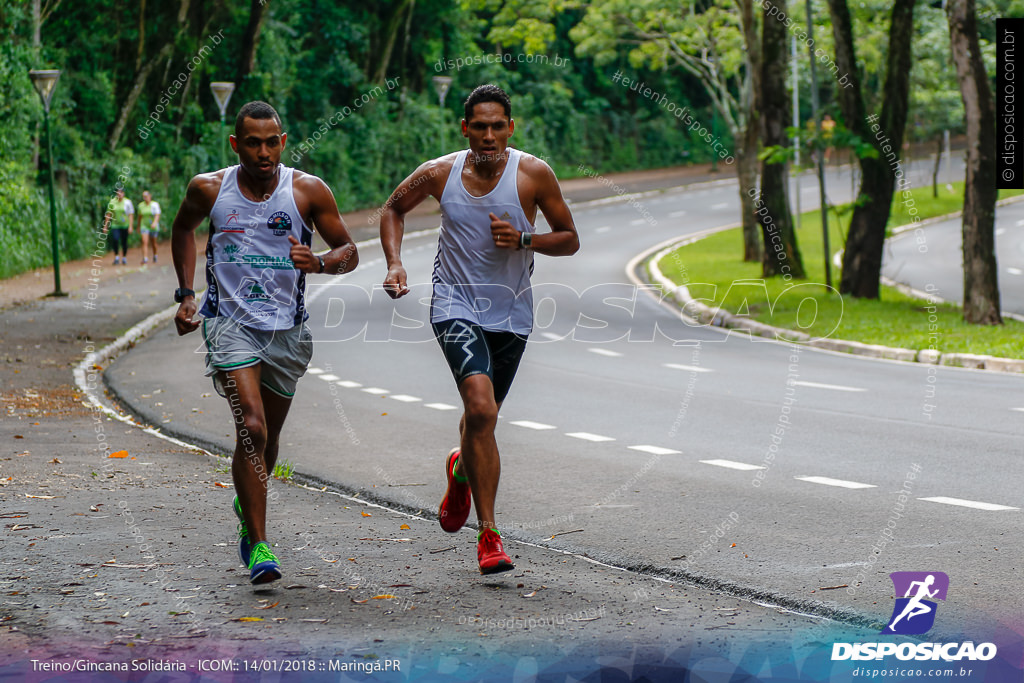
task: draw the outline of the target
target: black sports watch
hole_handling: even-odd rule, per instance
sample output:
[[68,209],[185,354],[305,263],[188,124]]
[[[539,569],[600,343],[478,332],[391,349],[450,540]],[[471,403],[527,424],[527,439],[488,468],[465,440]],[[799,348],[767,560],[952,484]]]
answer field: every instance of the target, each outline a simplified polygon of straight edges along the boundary
[[532,244],[532,233],[524,230],[521,234],[519,242],[520,249],[527,249],[531,248]]
[[319,261],[319,271],[317,271],[321,274],[325,272],[325,262],[323,258],[324,257],[318,256],[317,257]]
[[174,292],[173,298],[176,303],[181,303],[184,299],[186,297],[190,296],[194,297],[195,293],[192,289],[184,288],[177,288]]

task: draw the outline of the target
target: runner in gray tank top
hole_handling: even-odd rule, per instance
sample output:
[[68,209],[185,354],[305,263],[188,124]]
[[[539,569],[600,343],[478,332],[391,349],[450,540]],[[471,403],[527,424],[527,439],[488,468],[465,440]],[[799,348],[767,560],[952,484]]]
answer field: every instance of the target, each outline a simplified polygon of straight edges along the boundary
[[[530,283],[534,252],[550,256],[568,256],[578,251],[579,243],[573,220],[552,170],[545,162],[506,145],[514,129],[509,96],[494,84],[475,88],[466,101],[462,130],[470,149],[425,162],[396,188],[381,214],[380,233],[389,271],[383,285],[393,299],[409,292],[400,254],[406,214],[430,195],[441,203],[442,222],[433,275],[431,324],[463,398],[464,410],[460,424],[460,446],[450,452],[444,465],[448,488],[439,508],[439,522],[445,531],[456,533],[467,521],[473,498],[478,516],[478,561],[482,575],[513,569],[496,527],[494,508],[500,472],[500,460],[494,433],[498,412],[509,390],[534,322]],[[551,228],[551,233],[535,235],[534,221],[539,207]]]
[[[208,376],[212,376],[217,392],[228,399],[237,433],[232,472],[236,493],[232,506],[239,520],[239,554],[255,585],[282,578],[280,565],[265,539],[267,484],[278,458],[279,436],[297,384],[312,356],[312,339],[307,327],[304,301],[305,275],[312,273],[338,274],[352,271],[358,263],[356,248],[341,218],[331,190],[321,179],[279,164],[287,139],[276,111],[266,102],[249,102],[240,109],[230,141],[239,159],[239,165],[193,177],[172,227],[172,255],[179,286],[173,298],[180,304],[174,320],[180,336],[194,331],[202,325]],[[194,320],[197,310],[193,288],[196,260],[195,230],[209,216],[210,234],[206,251],[207,288],[200,320]],[[311,251],[313,227],[332,249],[319,256]]]

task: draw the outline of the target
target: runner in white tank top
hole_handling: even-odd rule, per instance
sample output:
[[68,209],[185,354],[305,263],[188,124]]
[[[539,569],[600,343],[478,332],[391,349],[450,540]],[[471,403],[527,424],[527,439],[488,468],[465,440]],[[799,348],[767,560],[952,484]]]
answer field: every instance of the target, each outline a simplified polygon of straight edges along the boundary
[[[193,177],[172,227],[172,253],[179,286],[174,297],[180,304],[174,320],[180,336],[197,330],[194,284],[196,258],[195,229],[209,216],[212,227],[207,249],[208,288],[202,311],[203,336],[207,347],[207,375],[212,376],[217,391],[228,398],[237,437],[232,472],[237,497],[230,504],[239,520],[239,556],[248,569],[252,584],[262,584],[282,578],[281,566],[266,542],[266,483],[273,472],[279,449],[279,437],[298,379],[304,374],[312,353],[312,338],[305,325],[304,288],[307,273],[345,273],[358,264],[356,249],[339,214],[332,192],[320,178],[282,166],[279,161],[287,139],[276,111],[266,102],[249,102],[240,109],[230,141],[239,158],[239,165]],[[311,249],[313,226],[331,249],[318,257]]]
[[[464,401],[460,446],[452,450],[444,463],[448,487],[439,509],[439,522],[445,531],[456,532],[466,523],[474,499],[480,531],[478,538],[478,564],[483,575],[513,569],[495,525],[494,505],[501,466],[494,431],[498,411],[509,390],[534,321],[529,285],[534,251],[549,256],[569,256],[578,250],[579,242],[573,221],[550,167],[534,156],[506,147],[514,129],[509,98],[499,87],[487,85],[476,88],[466,101],[462,131],[471,149],[426,162],[397,187],[385,206],[379,229],[389,271],[383,285],[394,299],[408,294],[407,275],[400,258],[405,215],[430,195],[441,203],[442,223],[434,268],[431,323]],[[552,229],[550,233],[534,235],[534,220],[539,207]]]

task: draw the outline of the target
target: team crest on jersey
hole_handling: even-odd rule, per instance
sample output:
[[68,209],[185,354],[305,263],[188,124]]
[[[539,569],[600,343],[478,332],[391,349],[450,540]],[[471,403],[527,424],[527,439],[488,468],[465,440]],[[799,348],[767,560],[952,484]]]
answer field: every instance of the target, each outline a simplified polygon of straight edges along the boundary
[[287,234],[291,231],[292,221],[289,215],[285,211],[280,211],[275,213],[267,220],[267,227],[273,231],[274,235],[279,237]]

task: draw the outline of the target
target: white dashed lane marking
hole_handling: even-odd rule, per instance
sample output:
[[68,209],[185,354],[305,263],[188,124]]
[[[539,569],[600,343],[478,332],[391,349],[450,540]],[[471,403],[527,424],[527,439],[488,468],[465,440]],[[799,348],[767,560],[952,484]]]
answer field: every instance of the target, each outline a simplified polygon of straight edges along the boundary
[[685,371],[703,373],[712,372],[711,369],[698,366],[669,363],[665,363],[663,367]]
[[629,446],[628,449],[649,453],[656,455],[660,455],[679,454],[681,451],[650,445],[637,445],[635,446]]
[[819,476],[798,476],[794,479],[807,482],[837,487],[853,489],[877,488],[876,485],[867,484],[842,480]]
[[850,392],[866,392],[868,389],[842,385],[838,385],[803,381],[793,381],[794,385],[802,386],[810,388],[814,388]]
[[607,232],[611,230],[611,226],[600,226],[602,227],[598,227],[595,231],[597,233],[603,233]]
[[437,410],[445,411],[450,410],[458,410],[457,406],[452,405],[443,403],[430,403],[428,404],[424,404],[424,408],[425,407]]
[[592,442],[601,442],[614,441],[615,439],[611,437],[603,436],[585,432],[574,432],[565,434],[570,437]]
[[396,395],[391,395],[390,398],[402,402],[410,403],[413,402],[418,402],[423,400],[417,397],[403,394]]
[[767,469],[765,467],[727,460],[719,459],[712,459],[710,460],[701,460],[700,462],[705,464],[732,469],[744,471],[759,470]]
[[715,204],[711,206],[711,210],[719,210],[729,208],[730,204],[728,202],[725,202],[721,203]]
[[511,421],[510,424],[529,429],[536,430],[547,430],[556,428],[555,426],[526,420]]
[[1019,510],[1019,508],[1002,505],[973,501],[948,497],[929,497],[925,498],[919,498],[919,500],[944,504],[959,506],[988,511],[996,511]]
[[609,357],[620,357],[624,355],[622,353],[606,349],[600,348],[589,348],[588,351],[595,354],[604,356]]
[[1020,269],[1013,267],[1007,267],[1006,269],[1008,273],[1012,274],[1013,275],[1020,275],[1024,274],[1024,272]]
[[307,373],[311,374],[312,375],[318,375],[324,373],[324,370],[319,368],[313,367],[309,367],[311,368],[307,368]]
[[681,211],[676,211],[669,213],[669,217],[672,218],[676,218],[684,216],[687,212],[684,210],[679,210]]
[[340,379],[340,378],[332,374],[320,374],[316,375],[322,380],[327,381],[336,381]]
[[348,388],[357,388],[363,385],[360,383],[349,380],[342,380],[335,383],[340,386]]

